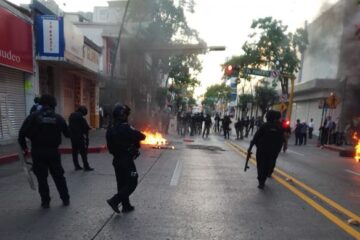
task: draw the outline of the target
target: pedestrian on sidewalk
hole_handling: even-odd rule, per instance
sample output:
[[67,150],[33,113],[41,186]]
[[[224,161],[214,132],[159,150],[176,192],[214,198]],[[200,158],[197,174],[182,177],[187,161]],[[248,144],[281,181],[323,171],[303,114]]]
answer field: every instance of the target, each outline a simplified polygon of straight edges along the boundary
[[287,151],[288,147],[288,141],[291,135],[291,131],[290,122],[288,120],[284,119],[282,121],[282,125],[284,133],[284,137],[283,152],[285,153]]
[[295,145],[302,145],[302,135],[301,130],[302,124],[300,123],[300,119],[297,119],[295,127]]
[[300,142],[304,145],[308,144],[307,143],[307,135],[308,127],[306,123],[307,122],[303,122],[301,125],[301,140]]
[[31,108],[30,110],[30,114],[31,114],[37,111],[41,110],[40,98],[39,97],[35,97],[34,100],[34,104]]
[[[71,134],[72,154],[74,166],[76,171],[84,169],[84,171],[93,171],[94,169],[90,167],[87,157],[87,153],[89,144],[89,130],[91,129],[86,120],[85,117],[87,114],[87,108],[84,106],[80,106],[75,112],[70,115],[69,120],[69,126]],[[80,153],[83,163],[83,169],[80,165],[78,159],[78,154]]]
[[280,112],[271,110],[267,113],[266,118],[267,122],[261,126],[254,136],[249,146],[248,153],[251,153],[254,144],[256,147],[256,157],[257,165],[258,181],[259,183],[258,188],[263,189],[265,185],[266,179],[271,176],[273,172],[276,165],[276,160],[282,148],[284,141],[284,132],[280,122],[281,114]]
[[128,120],[130,113],[130,108],[125,105],[117,105],[113,111],[114,124],[107,131],[106,135],[107,145],[110,153],[114,156],[113,161],[113,165],[115,172],[117,184],[117,193],[111,198],[106,201],[116,213],[120,213],[118,206],[122,202],[122,212],[124,213],[129,212],[134,210],[134,206],[130,205],[129,197],[134,191],[136,189],[138,181],[138,175],[134,161],[140,154],[139,150],[141,141],[145,139],[145,135],[140,132],[129,125]]
[[58,148],[61,143],[61,133],[66,137],[70,137],[69,129],[63,117],[55,113],[56,100],[53,96],[47,95],[43,95],[40,100],[40,104],[42,105],[42,109],[32,114],[26,118],[19,132],[18,141],[25,154],[28,150],[26,142],[26,138],[30,139],[31,143],[31,153],[33,164],[33,170],[38,182],[39,193],[41,197],[41,206],[46,209],[50,207],[50,196],[48,183],[47,179],[49,171],[50,172],[62,200],[64,206],[69,206],[69,195],[66,180],[64,176],[64,171],[61,162],[61,157]]
[[308,124],[309,131],[308,129],[309,133],[307,134],[309,135],[309,139],[312,139],[313,138],[313,134],[314,126],[315,126],[313,120],[313,118],[311,118],[309,123]]

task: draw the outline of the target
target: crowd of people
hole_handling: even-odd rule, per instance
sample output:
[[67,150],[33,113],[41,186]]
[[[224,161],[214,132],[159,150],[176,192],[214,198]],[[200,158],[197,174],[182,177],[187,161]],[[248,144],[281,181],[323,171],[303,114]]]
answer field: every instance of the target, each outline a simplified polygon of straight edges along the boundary
[[[224,114],[223,117],[221,113],[217,113],[212,118],[210,114],[195,113],[180,111],[177,115],[177,131],[178,135],[183,136],[189,135],[190,136],[202,135],[203,138],[207,138],[212,130],[214,134],[222,134],[225,139],[229,139],[231,134],[232,129],[231,127],[233,122],[228,114]],[[263,124],[261,117],[256,118],[254,117],[243,117],[242,119],[238,118],[234,125],[235,130],[236,134],[236,139],[240,140],[245,137],[247,138],[250,134],[253,135],[256,130]]]

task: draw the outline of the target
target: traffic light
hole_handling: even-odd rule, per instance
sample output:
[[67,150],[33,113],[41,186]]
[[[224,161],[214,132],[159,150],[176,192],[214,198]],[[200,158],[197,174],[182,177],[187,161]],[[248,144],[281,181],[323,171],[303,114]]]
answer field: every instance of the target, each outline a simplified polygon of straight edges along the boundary
[[225,69],[225,75],[229,77],[238,77],[240,69],[239,66],[233,65],[227,65]]
[[227,65],[229,66],[226,66],[225,70],[225,74],[230,77],[231,76],[233,75],[233,66],[231,65]]

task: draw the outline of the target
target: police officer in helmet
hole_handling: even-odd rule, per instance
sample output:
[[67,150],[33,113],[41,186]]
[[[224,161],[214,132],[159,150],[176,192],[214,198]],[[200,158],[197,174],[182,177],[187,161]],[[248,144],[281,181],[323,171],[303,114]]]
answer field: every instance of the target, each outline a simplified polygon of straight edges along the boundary
[[69,127],[71,132],[72,154],[74,166],[76,171],[83,169],[80,165],[78,159],[78,153],[80,153],[83,162],[84,170],[87,171],[93,171],[94,169],[90,167],[87,157],[87,152],[89,141],[89,132],[90,128],[85,118],[84,118],[87,114],[87,108],[84,106],[80,106],[75,112],[70,115],[69,120]]
[[251,142],[249,147],[248,152],[251,152],[253,145],[256,145],[256,155],[257,167],[258,179],[259,183],[258,188],[262,189],[264,188],[267,177],[270,177],[274,170],[276,164],[276,160],[282,148],[284,141],[284,131],[281,125],[280,119],[281,117],[281,113],[277,111],[269,110],[266,116],[267,122],[261,126],[254,136]]
[[117,193],[111,198],[106,201],[116,213],[120,213],[118,206],[122,202],[122,212],[124,213],[129,212],[134,210],[134,207],[130,205],[129,197],[136,188],[138,180],[138,175],[134,161],[139,155],[140,141],[145,140],[145,135],[140,132],[129,125],[128,120],[130,113],[130,108],[125,105],[116,105],[113,111],[113,126],[108,129],[106,135],[107,145],[110,153],[114,156],[113,161],[117,184]]
[[61,133],[66,137],[69,137],[69,131],[66,123],[63,117],[55,113],[56,99],[50,95],[43,95],[40,100],[40,103],[42,107],[40,110],[35,112],[26,118],[19,132],[18,141],[20,145],[25,153],[28,151],[26,140],[26,138],[30,139],[32,148],[31,153],[33,164],[33,171],[37,178],[42,204],[40,205],[44,208],[49,208],[51,197],[50,199],[49,188],[47,179],[49,171],[54,181],[64,206],[69,205],[69,195],[63,168],[61,162],[60,154],[58,148],[61,143]]

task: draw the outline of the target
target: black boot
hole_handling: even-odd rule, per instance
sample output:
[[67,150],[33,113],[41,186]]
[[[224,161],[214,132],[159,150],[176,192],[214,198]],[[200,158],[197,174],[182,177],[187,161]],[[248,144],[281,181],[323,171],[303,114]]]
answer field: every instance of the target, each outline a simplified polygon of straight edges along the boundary
[[123,205],[122,212],[123,213],[128,213],[132,211],[134,211],[135,207],[130,205],[125,205],[124,207]]
[[112,208],[114,212],[119,213],[120,213],[120,211],[118,207],[118,203],[117,205],[112,199],[108,199],[107,202],[111,208]]

